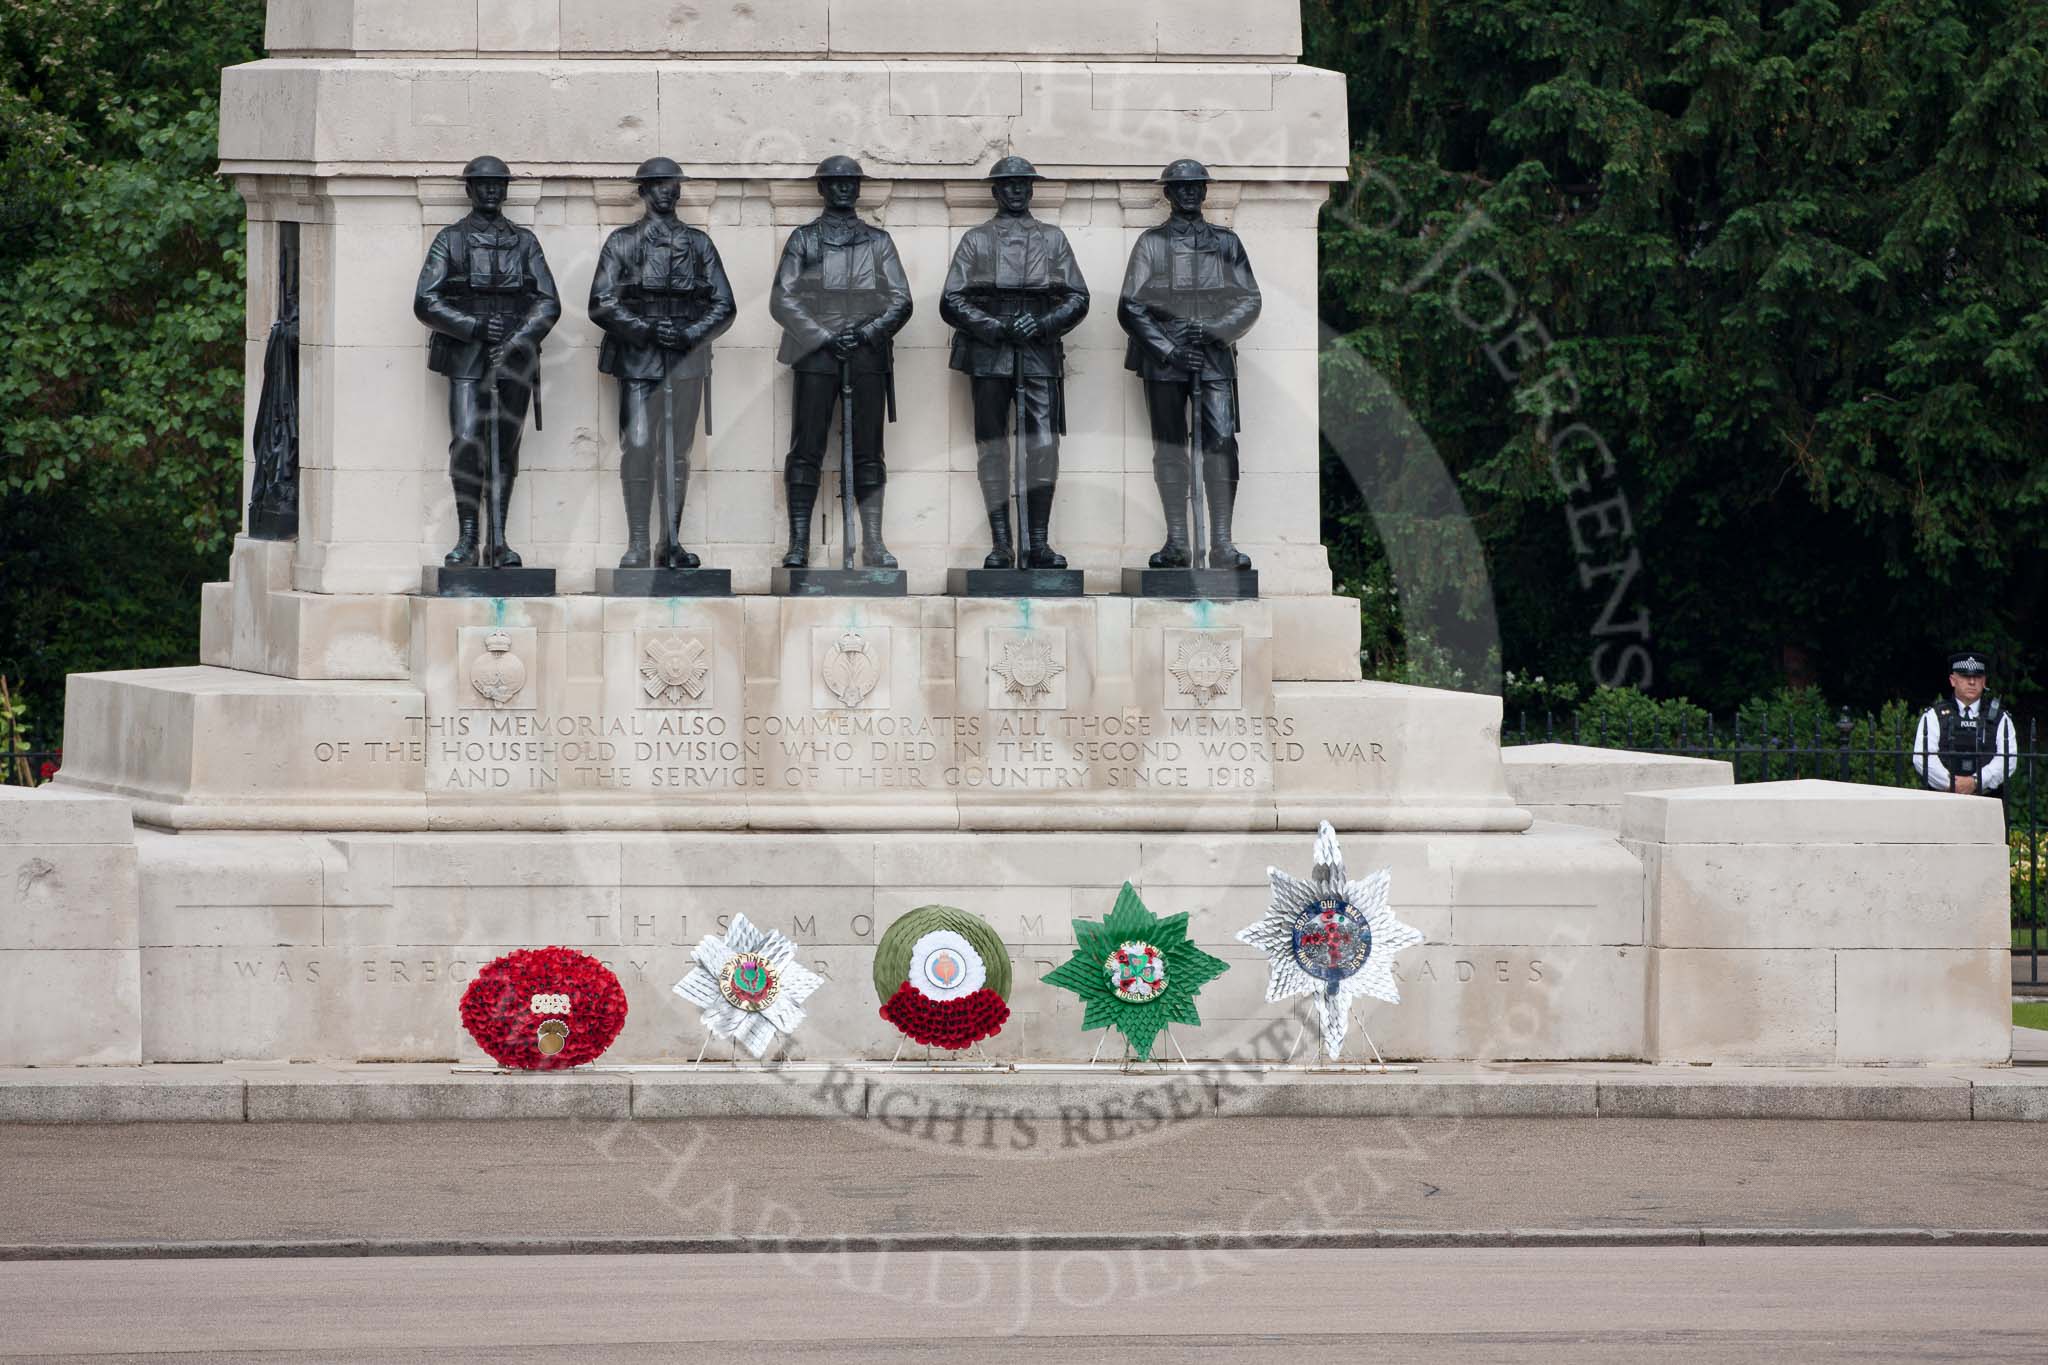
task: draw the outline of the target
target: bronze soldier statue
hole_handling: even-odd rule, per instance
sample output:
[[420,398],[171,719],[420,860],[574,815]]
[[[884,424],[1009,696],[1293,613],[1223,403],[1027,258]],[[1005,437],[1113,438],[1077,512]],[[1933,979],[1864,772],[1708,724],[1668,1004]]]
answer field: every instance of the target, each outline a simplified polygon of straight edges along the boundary
[[[506,543],[506,517],[518,471],[520,444],[530,402],[539,425],[538,385],[541,344],[562,314],[558,291],[535,234],[503,218],[511,174],[504,161],[486,155],[471,162],[462,173],[473,211],[435,236],[418,280],[415,315],[433,331],[428,366],[450,380],[450,473],[457,506],[458,540],[444,560],[449,567],[518,568],[523,561]],[[488,516],[488,535],[479,539],[479,508]]]
[[712,341],[732,325],[737,308],[717,249],[707,234],[675,217],[685,175],[675,161],[659,156],[642,164],[634,177],[648,213],[638,222],[613,232],[603,246],[592,284],[589,314],[606,334],[599,358],[599,370],[620,380],[621,477],[630,542],[619,568],[647,569],[655,558],[648,526],[656,486],[660,487],[661,546],[655,568],[696,569],[701,560],[680,545],[679,527],[689,482],[689,459],[700,409],[711,435]]
[[[1248,331],[1261,313],[1261,296],[1243,245],[1235,233],[1207,222],[1201,214],[1211,178],[1203,164],[1185,158],[1170,165],[1161,176],[1173,212],[1167,223],[1144,232],[1131,255],[1118,315],[1130,339],[1126,365],[1143,380],[1154,445],[1154,476],[1165,510],[1167,541],[1149,561],[1155,570],[1200,567],[1244,571],[1253,565],[1232,543],[1232,522],[1239,469],[1237,433],[1240,427],[1235,342]],[[1197,535],[1190,539],[1190,503]]]
[[863,565],[873,568],[896,568],[882,535],[886,474],[883,445],[884,411],[894,420],[893,337],[911,318],[913,298],[890,234],[864,222],[854,213],[865,172],[853,157],[829,156],[815,171],[825,208],[818,219],[791,232],[771,291],[770,312],[785,332],[778,359],[794,369],[792,441],[785,468],[790,536],[784,567],[808,566],[812,519],[833,410],[844,397],[842,420],[851,454],[841,467],[860,515]]
[[[956,252],[943,290],[942,317],[956,330],[950,367],[971,377],[978,475],[994,545],[984,564],[987,569],[1064,569],[1067,561],[1049,545],[1049,526],[1058,475],[1060,439],[1065,433],[1063,337],[1087,316],[1090,294],[1064,232],[1030,215],[1036,181],[1043,179],[1027,159],[1010,155],[988,173],[998,215],[966,232]],[[1010,503],[1015,492],[1019,525],[1013,542]],[[1013,415],[1018,438],[1013,467],[1010,440]]]

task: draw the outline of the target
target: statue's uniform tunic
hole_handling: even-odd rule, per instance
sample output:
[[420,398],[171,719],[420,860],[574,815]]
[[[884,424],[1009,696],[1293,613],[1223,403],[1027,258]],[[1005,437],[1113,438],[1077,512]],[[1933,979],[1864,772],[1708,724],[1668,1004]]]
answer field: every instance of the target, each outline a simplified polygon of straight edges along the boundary
[[[1154,476],[1172,527],[1176,509],[1184,507],[1190,482],[1185,446],[1188,438],[1189,384],[1196,386],[1193,404],[1215,541],[1227,541],[1239,469],[1237,434],[1240,427],[1235,343],[1255,324],[1263,299],[1239,236],[1200,218],[1175,217],[1143,234],[1131,255],[1119,305],[1119,320],[1130,337],[1125,366],[1143,380],[1154,443]],[[1201,355],[1199,376],[1177,365],[1176,354],[1185,348]],[[1204,326],[1210,337],[1187,346],[1179,327],[1193,322]]]
[[[561,298],[535,234],[506,220],[473,213],[436,234],[417,282],[415,315],[434,331],[429,350],[429,369],[450,379],[450,474],[460,515],[473,521],[489,481],[489,419],[496,409],[501,480],[494,522],[502,532],[514,482],[527,410],[537,393],[541,344],[561,316]],[[492,365],[484,327],[491,316],[512,319],[513,329],[503,348],[506,363],[495,371],[495,403],[481,390]]]
[[791,232],[771,291],[770,312],[785,332],[777,358],[794,369],[792,443],[784,471],[787,486],[811,490],[805,506],[814,501],[839,390],[840,361],[828,344],[842,331],[858,331],[863,342],[847,361],[853,380],[854,491],[866,517],[872,504],[879,521],[879,495],[886,482],[883,443],[884,411],[893,408],[893,336],[907,324],[913,308],[906,276],[890,235],[852,215],[827,214]]
[[[942,317],[956,330],[950,368],[970,376],[981,491],[999,545],[1006,541],[1009,492],[1008,443],[1013,427],[1013,402],[1021,399],[1031,544],[1043,548],[1058,474],[1060,438],[1065,432],[1063,336],[1079,325],[1089,311],[1090,295],[1067,238],[1059,228],[1027,215],[1000,215],[968,230],[957,249],[943,290]],[[1019,342],[1008,332],[1011,319],[1027,313],[1037,316],[1041,329],[1034,339]]]
[[[709,394],[713,341],[731,327],[736,314],[735,299],[717,249],[707,233],[673,219],[653,214],[612,234],[601,251],[590,294],[590,317],[606,332],[599,359],[600,372],[620,380],[621,477],[628,522],[635,546],[642,545],[661,461],[666,422],[674,424],[678,468],[673,510],[679,522],[688,484],[688,462],[700,410]],[[657,324],[666,319],[684,326],[682,350],[666,351],[656,340]],[[675,412],[663,409],[664,383],[675,392]]]

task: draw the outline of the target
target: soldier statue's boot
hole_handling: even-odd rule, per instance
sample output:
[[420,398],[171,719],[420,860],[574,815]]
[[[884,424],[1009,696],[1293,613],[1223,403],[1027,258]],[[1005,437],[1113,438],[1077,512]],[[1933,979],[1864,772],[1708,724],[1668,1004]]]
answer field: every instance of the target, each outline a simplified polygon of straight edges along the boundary
[[477,499],[473,496],[457,495],[458,541],[445,557],[444,564],[449,567],[477,566],[479,545],[479,511]]
[[1010,509],[1006,502],[998,506],[989,507],[988,515],[993,549],[984,560],[984,568],[991,570],[1007,570],[1016,566],[1015,547],[1012,534]]
[[1188,486],[1161,479],[1155,479],[1162,501],[1162,508],[1167,529],[1167,539],[1161,549],[1150,557],[1149,564],[1154,569],[1189,568],[1192,562],[1190,548]]
[[700,557],[684,548],[680,538],[680,524],[686,503],[689,474],[686,466],[679,470],[674,509],[674,523],[670,526],[664,567],[671,569],[695,569],[701,566]]
[[1028,550],[1028,567],[1035,569],[1066,569],[1067,559],[1049,546],[1049,528],[1055,490],[1053,485],[1031,486],[1027,490]]
[[790,537],[788,549],[782,560],[783,568],[806,568],[809,563],[813,513],[818,493],[817,484],[786,483]]
[[507,569],[522,567],[523,561],[520,555],[508,545],[505,533],[512,494],[512,479],[502,480],[493,504],[495,514],[492,519],[487,554],[488,567]]
[[1234,482],[1216,480],[1205,485],[1210,527],[1210,568],[1243,572],[1253,569],[1252,560],[1234,545],[1232,538],[1232,525],[1237,488]]
[[898,561],[888,549],[883,539],[884,488],[879,486],[861,492],[858,497],[858,510],[862,533],[862,564],[867,567],[893,569],[898,567]]
[[625,479],[622,484],[629,537],[628,546],[618,565],[619,569],[647,569],[651,563],[649,524],[652,498],[651,481],[646,479]]

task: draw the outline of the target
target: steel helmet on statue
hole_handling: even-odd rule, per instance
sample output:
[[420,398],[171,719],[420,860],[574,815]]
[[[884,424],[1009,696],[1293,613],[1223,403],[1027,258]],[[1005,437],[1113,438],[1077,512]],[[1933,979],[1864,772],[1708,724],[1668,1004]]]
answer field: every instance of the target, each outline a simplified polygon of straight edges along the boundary
[[637,183],[670,180],[685,180],[689,178],[677,162],[665,156],[658,156],[643,162],[631,179]]
[[828,157],[820,163],[813,178],[820,180],[838,178],[865,179],[865,173],[860,163],[852,157],[843,154]]
[[1191,158],[1184,158],[1173,162],[1161,173],[1160,182],[1164,184],[1185,183],[1212,183],[1212,177],[1205,165]]
[[996,181],[1010,179],[1025,179],[1037,181],[1046,179],[1031,162],[1020,156],[1010,155],[997,162],[988,173],[987,180]]
[[508,180],[513,178],[511,170],[505,162],[495,156],[485,155],[474,159],[463,169],[462,178],[466,181],[496,179]]

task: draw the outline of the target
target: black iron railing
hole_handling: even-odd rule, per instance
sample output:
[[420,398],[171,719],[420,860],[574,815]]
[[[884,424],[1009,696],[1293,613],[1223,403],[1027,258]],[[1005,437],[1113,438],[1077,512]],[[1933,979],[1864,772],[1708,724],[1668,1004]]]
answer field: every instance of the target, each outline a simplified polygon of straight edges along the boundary
[[[1832,723],[1815,713],[1809,720],[1704,722],[1626,721],[1582,723],[1578,715],[1527,714],[1511,717],[1503,728],[1503,746],[1556,742],[1723,760],[1732,764],[1736,783],[1814,778],[1909,788],[1926,787],[1913,762],[1919,714],[1892,707],[1886,720],[1852,717],[1846,710]],[[2043,982],[2043,958],[2048,956],[2048,827],[2048,803],[2040,789],[2045,771],[2037,720],[2015,721],[2018,754],[2000,792],[2007,823],[2011,882],[2011,923],[2015,981],[2037,986]]]

